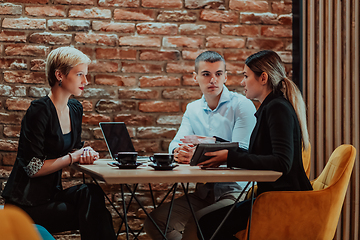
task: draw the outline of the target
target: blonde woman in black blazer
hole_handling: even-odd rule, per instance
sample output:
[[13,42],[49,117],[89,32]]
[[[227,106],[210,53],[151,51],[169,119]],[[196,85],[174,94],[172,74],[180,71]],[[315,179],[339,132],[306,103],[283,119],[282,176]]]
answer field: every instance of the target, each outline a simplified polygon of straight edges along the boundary
[[[313,189],[304,171],[302,160],[302,146],[307,149],[309,145],[309,138],[306,124],[305,105],[300,92],[294,83],[286,77],[285,69],[280,58],[275,52],[266,50],[251,55],[245,63],[243,84],[247,98],[260,100],[261,104],[255,115],[257,122],[250,139],[249,151],[240,148],[236,151],[223,150],[205,154],[213,157],[200,165],[211,167],[215,167],[227,162],[227,166],[261,170],[273,170],[282,172],[282,176],[275,182],[266,182],[258,183],[258,194],[268,191],[303,191]],[[235,239],[234,234],[246,228],[247,223],[250,212],[250,200],[238,204],[223,226],[215,239]],[[210,213],[202,217],[199,221],[205,239],[209,239],[231,206]]]
[[8,204],[16,205],[28,213],[35,223],[43,226],[51,233],[80,229],[81,240],[115,239],[115,235],[110,214],[106,208],[102,190],[97,185],[89,184],[83,184],[63,189],[61,179],[62,169],[76,162],[83,164],[92,164],[100,155],[90,147],[83,147],[81,140],[81,127],[83,111],[81,103],[75,99],[70,99],[71,95],[79,96],[88,83],[86,77],[90,60],[85,54],[72,47],[62,47],[54,50],[47,56],[46,73],[51,89],[50,93],[46,96],[33,101],[27,111],[22,121],[17,155],[15,163],[2,195],[6,202],[5,209]]

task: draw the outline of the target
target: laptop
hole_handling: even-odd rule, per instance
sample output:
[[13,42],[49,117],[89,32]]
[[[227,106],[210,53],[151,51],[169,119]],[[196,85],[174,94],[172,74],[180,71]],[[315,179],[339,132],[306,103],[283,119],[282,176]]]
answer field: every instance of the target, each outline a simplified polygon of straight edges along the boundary
[[121,122],[100,122],[99,124],[110,154],[113,160],[117,159],[115,157],[118,152],[135,152],[135,149],[133,145],[129,134],[126,127],[125,123]]

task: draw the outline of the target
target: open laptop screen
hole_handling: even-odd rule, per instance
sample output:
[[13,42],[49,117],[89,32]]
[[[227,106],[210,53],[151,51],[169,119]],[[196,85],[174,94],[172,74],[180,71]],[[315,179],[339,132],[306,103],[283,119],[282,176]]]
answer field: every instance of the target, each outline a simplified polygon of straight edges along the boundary
[[118,153],[119,152],[134,152],[135,150],[128,132],[125,123],[121,122],[102,122],[100,123],[99,124],[101,129],[106,143],[110,153],[113,159],[114,159],[114,155]]

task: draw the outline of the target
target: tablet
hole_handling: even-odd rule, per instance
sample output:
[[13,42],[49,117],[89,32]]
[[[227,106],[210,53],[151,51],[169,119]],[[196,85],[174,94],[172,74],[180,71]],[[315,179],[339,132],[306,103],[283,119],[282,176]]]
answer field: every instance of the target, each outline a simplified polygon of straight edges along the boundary
[[191,166],[195,166],[200,163],[205,161],[211,158],[212,157],[205,156],[203,155],[207,152],[212,152],[221,150],[226,149],[235,151],[239,146],[238,142],[222,142],[218,143],[202,143],[198,144],[193,155],[192,159],[190,160],[190,164]]

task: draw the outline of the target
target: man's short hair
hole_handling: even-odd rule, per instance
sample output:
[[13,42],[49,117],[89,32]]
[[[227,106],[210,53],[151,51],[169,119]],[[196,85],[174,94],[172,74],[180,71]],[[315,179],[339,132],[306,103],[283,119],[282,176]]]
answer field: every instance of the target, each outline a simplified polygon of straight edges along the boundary
[[57,80],[55,73],[58,69],[63,75],[67,76],[72,68],[80,64],[90,64],[91,61],[90,58],[80,51],[72,47],[61,47],[51,51],[47,57],[46,64],[46,76],[50,86],[52,87],[56,84]]
[[206,51],[198,55],[198,56],[195,60],[195,72],[198,73],[199,63],[202,62],[209,62],[213,63],[215,62],[222,61],[224,64],[225,70],[226,68],[226,64],[224,59],[219,53],[212,51]]

